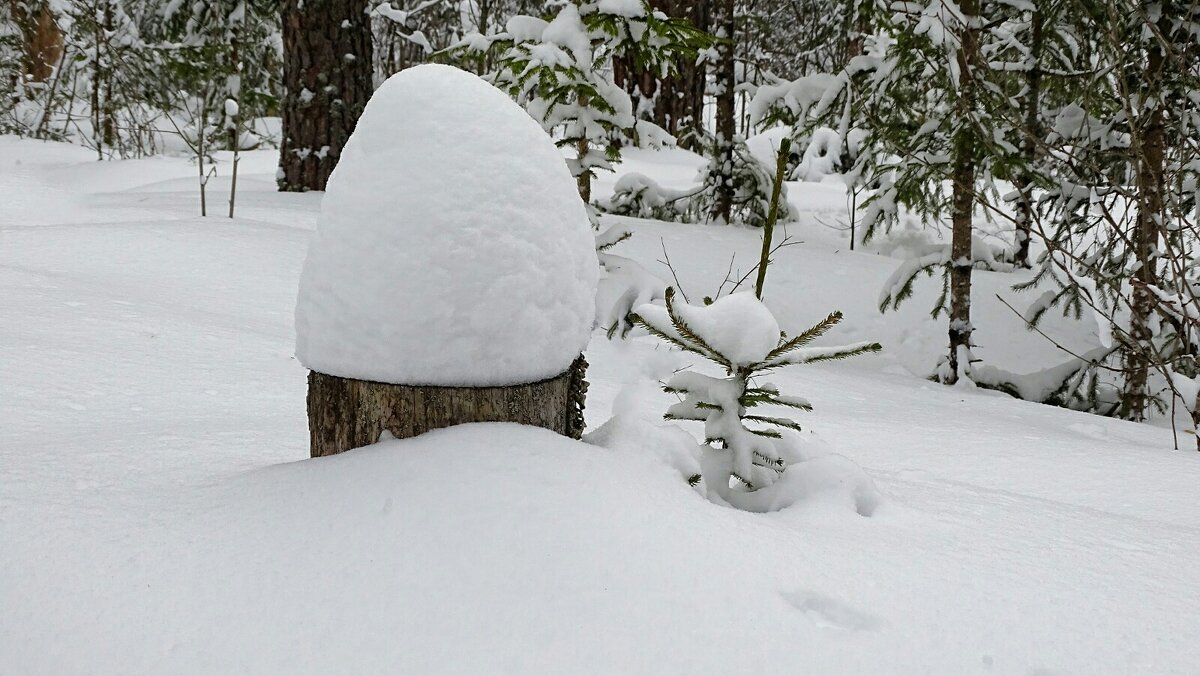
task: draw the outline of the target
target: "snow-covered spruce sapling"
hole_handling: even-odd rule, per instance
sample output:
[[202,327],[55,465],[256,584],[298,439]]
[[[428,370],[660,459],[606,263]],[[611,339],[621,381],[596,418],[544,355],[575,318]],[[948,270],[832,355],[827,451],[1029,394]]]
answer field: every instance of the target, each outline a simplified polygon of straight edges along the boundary
[[[841,359],[882,350],[877,342],[864,342],[832,347],[806,347],[842,320],[841,312],[835,312],[795,337],[789,338],[779,330],[778,323],[763,303],[749,293],[730,294],[702,307],[675,303],[674,288],[665,290],[665,307],[643,305],[631,319],[656,337],[687,352],[694,353],[725,369],[726,378],[712,377],[689,370],[679,371],[666,382],[663,390],[684,397],[669,408],[664,417],[669,420],[691,420],[704,422],[706,443],[715,450],[725,450],[720,471],[706,478],[708,485],[722,491],[733,478],[750,491],[770,485],[786,470],[786,463],[774,441],[783,437],[779,429],[801,430],[800,425],[790,418],[749,412],[764,405],[810,411],[812,406],[803,398],[783,395],[772,384],[755,384],[755,379],[783,366],[805,364]],[[701,477],[691,477],[692,484]]]

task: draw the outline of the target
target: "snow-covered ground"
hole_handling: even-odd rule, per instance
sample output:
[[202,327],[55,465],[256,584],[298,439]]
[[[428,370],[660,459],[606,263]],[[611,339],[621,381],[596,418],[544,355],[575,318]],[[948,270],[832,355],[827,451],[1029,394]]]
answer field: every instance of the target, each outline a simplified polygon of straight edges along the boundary
[[[836,184],[794,184],[790,196],[803,215],[768,275],[766,301],[789,333],[841,308],[848,318],[829,341],[880,340],[884,353],[839,364],[791,368],[771,377],[783,392],[810,398],[816,411],[803,415],[808,453],[842,455],[862,465],[885,499],[867,518],[837,486],[780,512],[751,515],[704,501],[661,457],[683,440],[659,419],[672,400],[656,383],[691,360],[644,336],[620,343],[597,332],[589,346],[589,427],[617,420],[589,445],[516,425],[468,425],[319,460],[307,460],[304,369],[294,360],[293,311],[299,272],[321,196],[274,193],[274,155],[252,152],[243,160],[237,219],[199,217],[193,165],[172,157],[98,164],[81,148],[0,138],[0,662],[0,673],[992,673],[1007,674],[1194,673],[1200,654],[1193,628],[1200,622],[1200,453],[1173,450],[1172,430],[1095,417],[924,380],[945,342],[945,324],[927,319],[935,281],[894,314],[880,315],[874,305],[897,261],[874,251],[850,252],[836,223],[846,204]],[[691,299],[715,293],[728,268],[748,270],[759,246],[758,233],[744,229],[630,221],[635,236],[612,251],[671,279],[658,260],[666,251]],[[1033,371],[1060,359],[1042,337],[1024,331],[994,294],[1008,295],[1009,275],[980,273],[976,296],[981,358],[1014,371]],[[688,185],[698,158],[675,152],[633,155],[625,165],[673,188]],[[1061,341],[1085,346],[1089,325],[1058,322],[1049,327]],[[224,171],[210,186],[210,213],[223,214],[228,186]]]

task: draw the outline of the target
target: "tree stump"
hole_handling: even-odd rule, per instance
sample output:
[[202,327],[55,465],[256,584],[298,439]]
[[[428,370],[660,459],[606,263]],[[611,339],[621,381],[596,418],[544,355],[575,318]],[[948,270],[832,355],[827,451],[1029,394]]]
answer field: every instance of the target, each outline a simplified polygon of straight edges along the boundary
[[384,429],[397,438],[408,438],[436,429],[469,422],[513,422],[541,427],[572,438],[580,438],[584,429],[583,408],[587,385],[585,378],[587,362],[580,355],[567,371],[555,377],[537,382],[507,386],[481,387],[411,386],[345,378],[310,370],[307,399],[311,457],[321,457],[376,443]]

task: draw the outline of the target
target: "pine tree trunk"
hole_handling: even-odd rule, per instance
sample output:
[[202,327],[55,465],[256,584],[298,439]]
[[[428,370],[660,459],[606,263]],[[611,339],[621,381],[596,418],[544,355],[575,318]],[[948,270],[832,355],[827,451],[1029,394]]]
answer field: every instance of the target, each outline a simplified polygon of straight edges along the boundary
[[[679,92],[683,94],[679,101],[679,124],[687,124],[683,130],[682,145],[691,151],[703,153],[706,149],[695,142],[704,137],[699,132],[704,129],[704,104],[707,87],[707,62],[697,63],[694,59],[681,67]],[[706,33],[710,31],[710,3],[706,0],[697,0],[690,5],[688,17],[695,28]]]
[[[230,25],[229,33],[230,37],[228,46],[227,83],[230,78],[234,78],[238,81],[237,92],[227,91],[226,94],[232,96],[239,107],[238,113],[230,121],[228,148],[236,152],[240,145],[240,118],[241,114],[240,107],[242,103],[241,86],[242,65],[241,60],[241,22],[233,23],[226,20]],[[225,110],[225,102],[223,101],[221,110]]]
[[90,92],[91,119],[93,140],[96,146],[98,160],[103,160],[105,144],[101,131],[102,121],[102,100],[101,93],[104,80],[103,69],[105,60],[101,53],[105,38],[103,27],[98,17],[96,17],[94,28],[94,45],[92,57],[92,78]]
[[325,456],[376,443],[384,430],[397,438],[408,438],[436,429],[469,422],[513,422],[542,427],[572,438],[580,438],[584,428],[583,407],[587,386],[585,379],[586,362],[581,356],[567,371],[553,378],[533,383],[501,387],[444,387],[396,385],[331,376],[314,371],[310,372],[307,403],[309,419],[311,457]]
[[[614,82],[629,94],[640,117],[648,119],[674,136],[679,137],[687,124],[697,125],[703,113],[703,90],[704,78],[703,65],[697,65],[695,57],[683,57],[673,64],[676,74],[661,78],[657,69],[639,68],[629,57],[617,57],[612,60]],[[684,20],[699,30],[707,30],[706,3],[693,0],[651,0],[652,8],[661,11],[671,18]],[[644,111],[641,101],[652,100],[654,106]]]
[[1032,176],[1037,158],[1037,143],[1042,137],[1039,112],[1041,92],[1041,56],[1043,45],[1043,14],[1036,6],[1031,15],[1030,59],[1032,64],[1026,74],[1023,104],[1024,116],[1024,137],[1022,141],[1022,158],[1024,166],[1013,182],[1019,194],[1017,204],[1014,263],[1023,267],[1029,267],[1029,253],[1031,233],[1034,218],[1033,185]]
[[870,20],[866,6],[862,6],[862,0],[844,0],[848,8],[848,29],[844,56],[842,64],[843,68],[847,67],[851,59],[864,54],[865,38],[870,32]]
[[372,35],[367,0],[285,0],[283,9],[284,97],[282,108],[282,140],[280,152],[279,189],[285,191],[323,190],[347,140],[373,91],[372,74]]
[[[102,121],[102,132],[104,145],[109,148],[110,156],[116,144],[116,114],[112,93],[114,64],[110,63],[103,70],[104,75],[103,80],[104,91],[102,97],[103,102]],[[105,38],[105,51],[110,62],[113,58],[113,46],[112,37],[115,31],[115,22],[113,3],[107,1],[104,5],[103,18],[103,31]]]
[[734,89],[736,84],[735,55],[735,2],[731,0],[718,0],[719,15],[717,19],[718,35],[722,40],[718,44],[718,62],[716,66],[716,140],[713,150],[717,168],[716,198],[710,217],[712,221],[727,223],[731,221],[734,195],[733,174],[733,154],[736,118]]
[[21,35],[22,46],[21,81],[25,83],[43,83],[49,80],[63,52],[63,36],[56,22],[49,3],[44,0],[10,0],[10,10],[12,19]]
[[974,125],[970,122],[975,106],[977,93],[973,70],[978,64],[978,30],[976,21],[979,13],[979,0],[965,0],[961,6],[966,22],[957,56],[960,73],[956,112],[960,125],[954,142],[952,180],[952,231],[950,273],[949,370],[945,378],[946,384],[954,384],[967,364],[959,364],[960,348],[970,348],[972,329],[970,318],[973,262],[972,253],[972,228],[977,146]]
[[[1130,301],[1130,337],[1134,344],[1125,347],[1123,363],[1125,382],[1120,413],[1124,417],[1137,421],[1145,420],[1148,401],[1147,388],[1150,363],[1153,355],[1151,317],[1156,300],[1150,288],[1158,285],[1157,256],[1160,222],[1165,222],[1163,195],[1166,122],[1163,104],[1159,101],[1141,115],[1134,136],[1137,167],[1137,216],[1132,241],[1134,255],[1138,265]],[[1164,59],[1162,49],[1155,43],[1147,58],[1144,81],[1147,92],[1160,91]]]

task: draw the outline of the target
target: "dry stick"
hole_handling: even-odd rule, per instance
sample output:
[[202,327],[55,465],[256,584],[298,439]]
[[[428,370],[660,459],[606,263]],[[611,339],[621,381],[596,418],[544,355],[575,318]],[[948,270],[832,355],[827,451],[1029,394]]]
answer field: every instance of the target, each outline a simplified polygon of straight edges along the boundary
[[850,209],[849,216],[850,238],[850,243],[849,250],[855,251],[856,229],[856,223],[857,205],[858,191],[856,187],[851,187]]
[[660,243],[664,257],[664,260],[658,261],[668,267],[675,282],[675,288],[678,289],[686,304],[690,302],[679,280],[675,269],[671,263],[665,245],[665,241],[660,236]]
[[[778,251],[783,248],[804,243],[804,240],[793,240],[791,236],[787,236],[779,243],[773,246],[768,257],[772,256]],[[730,289],[729,294],[736,292],[738,288],[757,272],[760,264],[756,263],[739,279],[734,284]],[[734,281],[727,277],[726,281]]]
[[773,182],[770,206],[764,229],[762,247],[755,286],[756,297],[761,301],[763,294],[763,288],[770,255],[774,226],[778,217],[780,195],[790,149],[790,138],[784,137],[781,141],[777,157],[776,173]]
[[713,298],[720,298],[723,289],[726,283],[733,281],[731,277],[733,273],[733,268],[736,258],[736,251],[731,257],[725,278],[719,286]]
[[996,298],[1013,312],[1018,317],[1025,321],[1028,328],[1036,332],[1046,339],[1061,351],[1082,362],[1087,363],[1093,363],[1099,368],[1118,373],[1123,373],[1124,369],[1115,368],[1080,355],[1066,347],[1051,337],[1035,324],[1028,322],[1021,313],[999,294],[995,294]]

